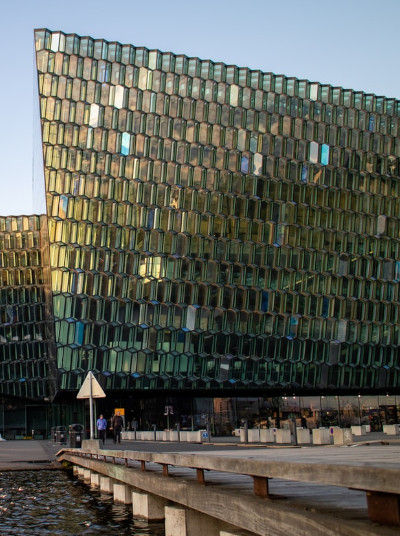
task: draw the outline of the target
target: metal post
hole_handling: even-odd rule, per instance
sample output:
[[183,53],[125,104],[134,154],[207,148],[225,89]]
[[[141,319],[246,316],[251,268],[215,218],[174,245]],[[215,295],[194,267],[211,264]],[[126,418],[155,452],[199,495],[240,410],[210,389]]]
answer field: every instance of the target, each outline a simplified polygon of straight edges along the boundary
[[211,432],[210,419],[209,415],[207,415],[207,419],[206,426],[208,442],[210,443],[211,441]]
[[292,419],[293,429],[293,433],[294,445],[296,445],[298,444],[297,437],[297,431],[296,418],[294,418]]
[[244,442],[247,443],[248,443],[248,420],[246,419],[244,419]]
[[90,374],[89,385],[89,403],[90,431],[90,439],[94,439],[94,435],[93,416],[93,405],[92,386],[92,377]]

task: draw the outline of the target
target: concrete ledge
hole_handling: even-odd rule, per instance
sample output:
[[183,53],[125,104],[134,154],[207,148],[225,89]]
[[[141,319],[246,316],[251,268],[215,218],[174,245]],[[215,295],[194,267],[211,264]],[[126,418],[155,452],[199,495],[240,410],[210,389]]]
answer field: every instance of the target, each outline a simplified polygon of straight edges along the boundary
[[[261,460],[231,456],[216,456],[204,454],[156,453],[134,451],[108,450],[103,453],[110,457],[125,457],[134,460],[142,460],[147,462],[191,468],[201,467],[201,469],[273,478],[283,478],[289,480],[358,489],[400,494],[400,486],[399,469],[390,467],[380,467],[371,465],[353,464],[318,463],[268,460]],[[110,469],[101,470],[104,466],[102,461],[97,465],[95,460],[87,459],[75,455],[74,449],[63,449],[58,456],[59,460],[65,459],[76,465],[91,468],[100,473],[109,475]],[[114,465],[115,471],[120,470],[122,466]]]

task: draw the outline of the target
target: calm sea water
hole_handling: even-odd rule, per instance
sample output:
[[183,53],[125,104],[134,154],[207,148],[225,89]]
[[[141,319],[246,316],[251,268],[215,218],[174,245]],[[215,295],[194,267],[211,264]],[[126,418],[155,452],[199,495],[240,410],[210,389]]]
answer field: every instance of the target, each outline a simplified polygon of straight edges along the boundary
[[132,517],[131,506],[115,504],[110,496],[93,490],[63,471],[23,471],[19,472],[0,472],[0,536],[14,535],[27,536],[70,536],[85,535],[108,536],[114,535],[161,536],[165,535],[163,523],[149,523]]

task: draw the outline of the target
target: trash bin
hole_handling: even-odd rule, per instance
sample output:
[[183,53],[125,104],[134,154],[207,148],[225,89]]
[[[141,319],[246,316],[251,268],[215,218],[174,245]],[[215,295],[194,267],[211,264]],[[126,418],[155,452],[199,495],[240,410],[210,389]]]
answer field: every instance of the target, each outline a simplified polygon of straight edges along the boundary
[[55,442],[58,443],[62,444],[66,443],[67,434],[66,431],[66,427],[64,426],[56,426],[55,433]]
[[82,424],[72,424],[70,425],[69,426],[69,446],[72,448],[81,448],[82,444],[83,433],[84,427]]

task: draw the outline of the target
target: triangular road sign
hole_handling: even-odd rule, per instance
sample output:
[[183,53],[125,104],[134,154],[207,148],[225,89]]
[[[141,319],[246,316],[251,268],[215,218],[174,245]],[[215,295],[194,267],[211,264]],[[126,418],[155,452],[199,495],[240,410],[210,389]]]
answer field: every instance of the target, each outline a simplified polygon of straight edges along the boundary
[[78,399],[88,399],[91,395],[93,399],[94,398],[102,398],[107,397],[99,383],[91,371],[89,371],[76,397]]

